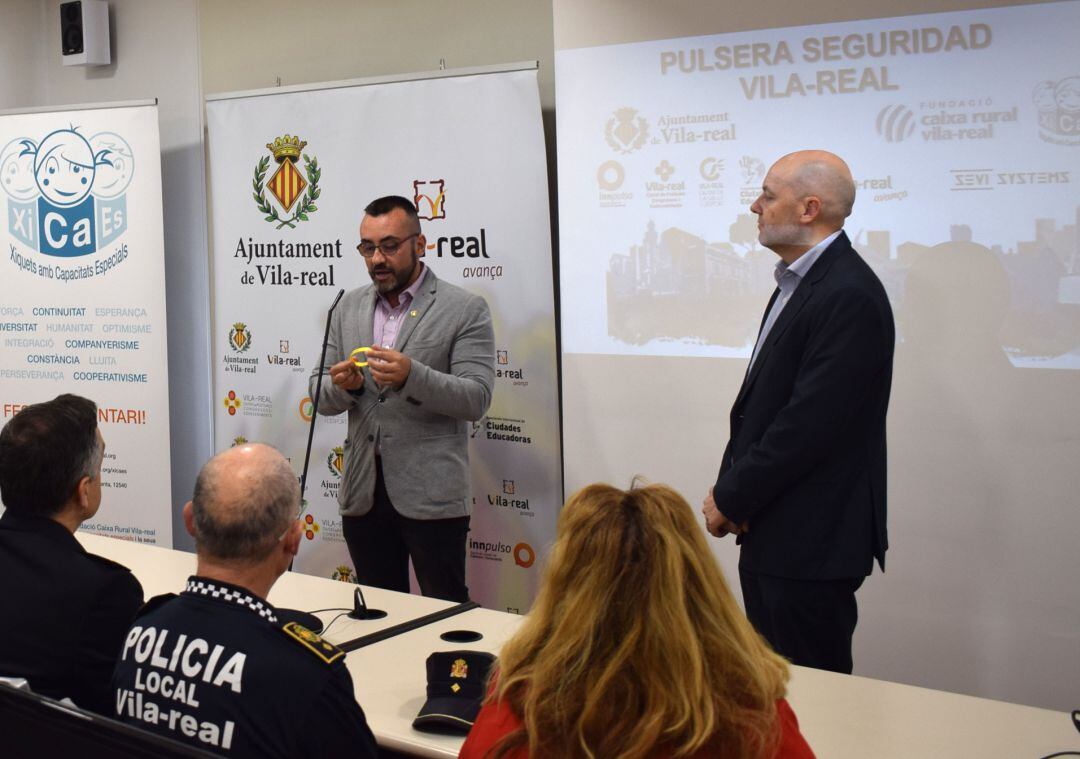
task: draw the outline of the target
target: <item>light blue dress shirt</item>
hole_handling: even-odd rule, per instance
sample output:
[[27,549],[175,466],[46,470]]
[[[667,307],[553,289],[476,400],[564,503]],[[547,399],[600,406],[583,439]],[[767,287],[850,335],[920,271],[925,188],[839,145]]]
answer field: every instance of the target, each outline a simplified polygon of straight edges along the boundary
[[751,370],[765,340],[784,307],[806,274],[824,251],[839,235],[842,230],[837,230],[814,246],[789,265],[782,260],[777,262],[774,272],[774,277],[780,292],[773,303],[756,343],[747,372]]

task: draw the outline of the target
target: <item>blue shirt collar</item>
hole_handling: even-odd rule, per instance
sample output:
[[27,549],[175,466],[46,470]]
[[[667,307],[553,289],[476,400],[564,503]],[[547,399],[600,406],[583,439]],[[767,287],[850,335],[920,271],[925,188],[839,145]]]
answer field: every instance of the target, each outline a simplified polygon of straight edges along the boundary
[[785,273],[789,272],[801,280],[807,273],[823,252],[841,233],[842,229],[834,232],[815,245],[790,265],[781,260],[776,265],[776,277],[778,281]]

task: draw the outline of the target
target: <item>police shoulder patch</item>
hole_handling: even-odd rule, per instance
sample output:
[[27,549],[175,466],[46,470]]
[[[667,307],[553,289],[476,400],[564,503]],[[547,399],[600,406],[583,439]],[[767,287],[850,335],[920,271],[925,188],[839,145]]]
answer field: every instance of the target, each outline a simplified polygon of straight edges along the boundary
[[289,622],[280,628],[287,636],[320,658],[324,663],[329,664],[345,656],[345,652],[333,644],[325,640],[315,633],[296,622]]

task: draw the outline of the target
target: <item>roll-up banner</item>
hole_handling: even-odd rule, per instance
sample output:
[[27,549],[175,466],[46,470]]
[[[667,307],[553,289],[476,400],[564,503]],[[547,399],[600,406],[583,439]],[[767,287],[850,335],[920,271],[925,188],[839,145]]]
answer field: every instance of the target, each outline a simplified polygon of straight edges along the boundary
[[[542,550],[551,541],[562,496],[549,213],[545,155],[535,63],[517,66],[436,72],[394,80],[366,80],[210,97],[207,104],[213,221],[215,443],[218,450],[245,441],[270,443],[282,451],[300,474],[312,411],[307,378],[318,361],[327,309],[338,291],[371,283],[357,246],[364,205],[377,197],[394,193],[415,201],[427,241],[425,262],[437,276],[484,297],[491,308],[496,336],[496,381],[488,415],[471,425],[470,455],[473,497],[467,576],[471,596],[488,607],[524,612],[534,595]],[[336,500],[342,476],[346,415],[318,418],[307,482],[304,541],[294,569],[350,582],[355,576],[343,538]]]
[[0,281],[0,422],[5,423],[24,406],[73,392],[98,404],[98,423],[106,444],[102,472],[103,503],[95,518],[82,525],[89,532],[171,547],[170,456],[163,227],[159,132],[156,101],[0,113],[0,204],[4,205],[2,274]]

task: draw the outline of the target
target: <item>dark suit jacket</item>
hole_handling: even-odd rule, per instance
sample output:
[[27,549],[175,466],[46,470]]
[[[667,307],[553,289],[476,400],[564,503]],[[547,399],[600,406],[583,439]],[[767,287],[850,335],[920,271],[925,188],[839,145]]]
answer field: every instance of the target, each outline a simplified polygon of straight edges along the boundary
[[110,689],[112,672],[126,633],[144,599],[141,586],[128,569],[119,564],[87,552],[65,527],[50,519],[7,512],[0,519],[0,652],[0,676],[26,677],[33,691],[55,698],[70,697],[78,706],[111,716],[115,710]]
[[807,272],[773,326],[730,412],[731,433],[713,494],[718,509],[738,525],[747,520],[750,529],[741,539],[740,569],[789,578],[818,580],[861,577],[870,573],[875,556],[883,570],[886,547],[886,412],[890,393],[894,339],[893,317],[883,286],[842,232]]

